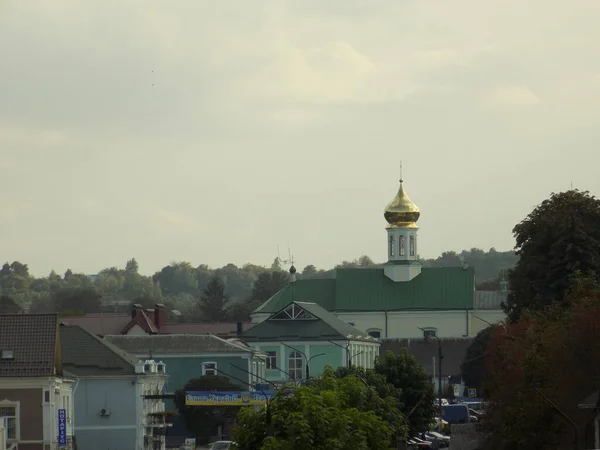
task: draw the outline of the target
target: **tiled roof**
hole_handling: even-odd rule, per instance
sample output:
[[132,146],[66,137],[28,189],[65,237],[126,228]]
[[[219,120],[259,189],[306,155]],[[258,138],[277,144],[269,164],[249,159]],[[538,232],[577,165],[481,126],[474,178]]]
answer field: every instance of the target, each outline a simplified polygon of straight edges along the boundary
[[365,332],[358,329],[341,320],[334,314],[329,312],[320,306],[314,303],[298,302],[292,302],[297,306],[314,316],[317,319],[273,319],[275,315],[252,328],[242,334],[242,338],[249,342],[266,341],[273,340],[277,341],[284,340],[293,340],[346,339],[350,334],[357,340],[373,340]]
[[[77,325],[94,334],[101,336],[122,334],[132,321],[131,314],[88,314],[84,316],[79,316],[65,317],[61,318],[61,323],[67,325]],[[165,324],[158,330],[159,334],[205,334],[209,333],[220,337],[227,338],[236,336],[237,330],[237,322],[204,323],[198,322],[196,323],[169,323]],[[248,322],[243,322],[243,329],[247,330],[255,324]],[[148,312],[144,312],[149,321]]]
[[151,334],[155,334],[159,332],[159,331],[152,318],[149,317],[146,311],[140,307],[138,315],[133,319],[125,326],[121,332],[122,334],[126,334],[136,325],[140,326],[145,332]]
[[346,268],[336,270],[335,279],[314,279],[300,280],[293,284],[289,284],[254,311],[256,313],[275,313],[295,300],[316,303],[330,311],[437,310],[473,309],[475,280],[473,268],[451,267],[437,267],[435,268],[423,268],[420,275],[408,282],[395,282],[385,276],[383,268]]
[[[438,358],[438,343],[435,339],[431,341],[423,339],[383,339],[380,349],[380,355],[384,356],[387,351],[392,351],[396,354],[402,348],[406,348],[411,355],[415,356],[419,364],[421,364],[429,375],[433,375],[433,358]],[[447,339],[441,338],[442,352],[442,376],[457,376],[461,375],[461,371],[460,367],[465,358],[467,349],[471,344],[474,338],[461,338]]]
[[133,355],[143,355],[182,354],[209,353],[238,353],[246,351],[251,352],[249,348],[247,350],[240,346],[210,334],[184,334],[180,335],[143,335],[139,336],[119,335],[105,336],[104,339],[110,343]]
[[58,334],[58,314],[19,314],[17,315],[0,315],[0,350],[8,350],[14,352],[14,359],[0,359],[0,377],[48,377],[62,374],[62,367],[56,367],[56,354],[59,349]]
[[61,326],[60,330],[63,366],[66,370],[78,376],[96,376],[133,375],[135,371],[135,365],[139,359],[126,353],[121,349],[98,337],[78,326]]

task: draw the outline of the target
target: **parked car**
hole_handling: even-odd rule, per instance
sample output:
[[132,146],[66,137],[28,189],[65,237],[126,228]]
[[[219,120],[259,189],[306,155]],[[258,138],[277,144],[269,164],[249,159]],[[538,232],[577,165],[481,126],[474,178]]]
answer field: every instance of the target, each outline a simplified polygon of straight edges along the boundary
[[210,448],[210,450],[228,450],[233,447],[235,443],[231,441],[216,441]]

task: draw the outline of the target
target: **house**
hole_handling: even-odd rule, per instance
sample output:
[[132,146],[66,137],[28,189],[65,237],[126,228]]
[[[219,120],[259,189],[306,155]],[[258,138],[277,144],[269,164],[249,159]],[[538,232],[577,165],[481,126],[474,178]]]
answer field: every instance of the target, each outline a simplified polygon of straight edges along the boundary
[[[165,361],[168,376],[166,392],[171,393],[183,388],[189,380],[206,375],[220,375],[230,378],[231,382],[241,386],[242,390],[247,390],[265,378],[266,365],[265,356],[237,340],[229,341],[213,335],[207,334],[202,335],[196,334],[162,335],[117,335],[105,336],[104,340],[141,359]],[[174,417],[171,422],[173,426],[168,435],[167,444],[174,442],[178,443],[188,436],[183,421],[178,417]],[[172,413],[176,412],[173,400],[168,400],[166,404],[167,410]]]
[[497,301],[487,303],[475,294],[475,272],[466,263],[459,267],[423,267],[419,261],[418,250],[417,222],[420,216],[420,209],[408,198],[401,179],[398,193],[386,207],[384,217],[388,224],[387,228],[386,251],[388,261],[381,267],[337,269],[333,279],[301,279],[286,286],[254,311],[251,316],[254,322],[260,323],[295,301],[315,303],[338,316],[342,320],[377,338],[418,338],[427,333],[447,338],[459,338],[473,336],[490,323],[497,322],[505,317]]
[[63,369],[58,314],[19,314],[17,315],[0,315],[0,420],[7,424],[7,450],[54,450],[73,444],[73,394],[74,378]]
[[247,329],[254,325],[250,323],[223,322],[213,323],[167,323],[167,308],[161,304],[156,304],[154,308],[150,309],[138,304],[133,304],[131,314],[109,314],[97,313],[78,316],[63,317],[60,322],[66,325],[78,325],[90,332],[100,336],[108,335],[165,334],[205,334],[209,333],[226,339],[237,336],[238,331]]
[[336,316],[315,303],[294,301],[246,332],[242,333],[240,337],[267,357],[266,379],[271,382],[298,381],[321,374],[326,366],[341,367],[352,365],[368,368],[374,367],[375,358],[379,355],[379,340],[341,320]]
[[165,448],[165,430],[167,426],[164,413],[164,401],[160,399],[149,399],[144,396],[162,393],[167,379],[164,363],[142,360],[126,353],[117,347],[78,326],[64,326],[60,327],[63,367],[78,378],[74,396],[75,411],[74,420],[74,428],[78,446],[87,450],[104,450],[108,448],[116,450],[149,450]]
[[406,349],[426,371],[434,383],[434,389],[438,392],[439,365],[439,346],[441,346],[442,356],[442,391],[444,396],[447,396],[449,387],[457,384],[459,397],[464,395],[464,386],[462,380],[462,373],[461,366],[465,359],[468,348],[473,343],[473,338],[440,338],[439,343],[436,339],[431,340],[422,338],[415,339],[391,339],[383,340],[380,348],[381,356],[390,351],[396,354],[400,352],[402,349]]

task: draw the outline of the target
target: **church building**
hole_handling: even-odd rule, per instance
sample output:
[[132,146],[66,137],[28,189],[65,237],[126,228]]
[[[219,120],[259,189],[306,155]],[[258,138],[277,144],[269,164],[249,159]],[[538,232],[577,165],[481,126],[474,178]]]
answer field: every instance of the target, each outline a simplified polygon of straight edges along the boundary
[[377,339],[400,339],[423,338],[425,333],[444,338],[472,337],[482,329],[505,318],[498,302],[482,302],[475,292],[475,270],[467,265],[459,267],[423,267],[418,259],[418,225],[420,210],[409,198],[400,179],[399,191],[383,212],[387,222],[386,237],[387,262],[381,267],[367,268],[338,268],[333,279],[300,279],[289,284],[251,313],[253,322],[262,322],[294,302],[304,302],[315,303],[345,322]]

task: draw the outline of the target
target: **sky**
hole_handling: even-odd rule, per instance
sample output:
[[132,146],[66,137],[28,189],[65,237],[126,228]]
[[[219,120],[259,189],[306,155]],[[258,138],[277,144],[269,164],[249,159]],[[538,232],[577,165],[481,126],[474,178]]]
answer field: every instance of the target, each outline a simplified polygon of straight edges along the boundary
[[596,0],[393,0],[179,0],[175,2],[160,0],[0,0],[0,233],[0,260],[26,262],[35,276],[47,275],[51,270],[90,273],[137,258],[142,273],[150,274],[175,260],[218,267],[228,263],[269,265],[279,253],[286,258],[289,247],[299,269],[311,263],[323,269],[366,254],[376,261],[385,261],[387,245],[383,210],[398,190],[399,164],[402,160],[405,190],[421,210],[419,248],[422,258],[436,257],[443,251],[477,248],[507,250],[515,246],[511,228],[551,193],[575,187],[599,195],[600,133],[600,3]]

